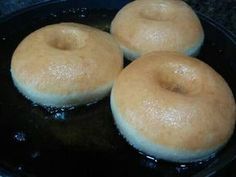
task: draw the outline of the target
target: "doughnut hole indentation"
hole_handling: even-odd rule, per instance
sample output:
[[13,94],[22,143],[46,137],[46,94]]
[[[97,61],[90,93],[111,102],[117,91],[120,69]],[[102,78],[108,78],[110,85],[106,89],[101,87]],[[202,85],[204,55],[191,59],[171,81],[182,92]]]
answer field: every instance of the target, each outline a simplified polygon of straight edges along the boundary
[[170,63],[170,64],[162,66],[160,70],[159,69],[158,74],[157,76],[160,87],[166,90],[177,94],[186,95],[194,95],[200,92],[202,87],[201,74],[199,75],[198,71],[193,69],[192,69],[186,65],[182,64],[176,64]]
[[142,9],[140,12],[140,16],[143,18],[150,20],[157,21],[172,21],[175,17],[175,16],[172,9],[169,7],[165,5],[167,4],[161,4],[157,5],[151,6],[148,8]]
[[67,30],[69,31],[64,31],[52,32],[51,36],[47,42],[49,46],[56,49],[66,51],[70,51],[72,50],[81,48],[85,46],[86,44],[86,40],[88,37],[87,33],[73,30]]

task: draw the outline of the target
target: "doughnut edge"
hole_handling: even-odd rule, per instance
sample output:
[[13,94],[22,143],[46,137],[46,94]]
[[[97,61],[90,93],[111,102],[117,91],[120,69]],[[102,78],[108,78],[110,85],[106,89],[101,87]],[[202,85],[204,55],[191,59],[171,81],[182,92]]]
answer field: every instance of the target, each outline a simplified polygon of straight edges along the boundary
[[173,162],[182,163],[188,163],[207,160],[213,158],[215,155],[225,144],[212,148],[208,150],[191,151],[185,150],[177,150],[153,143],[147,139],[145,138],[136,131],[135,128],[130,126],[122,117],[116,105],[114,95],[114,85],[113,88],[111,92],[110,103],[113,116],[115,125],[121,134],[124,139],[133,147],[144,154],[155,158]]
[[36,91],[32,88],[25,86],[18,81],[17,80],[11,68],[11,74],[13,83],[15,87],[25,98],[33,103],[38,104],[42,106],[59,108],[64,107],[69,107],[78,106],[86,104],[94,103],[101,100],[105,97],[110,93],[113,82],[110,83],[106,85],[101,86],[98,88],[91,91],[80,93],[71,93],[66,95],[62,95],[46,93],[40,93]]
[[[145,54],[146,54],[148,53],[141,54],[138,52],[133,50],[126,47],[122,44],[120,44],[120,47],[123,52],[126,59],[130,61],[133,61],[141,56]],[[200,54],[204,41],[204,36],[203,39],[199,40],[201,41],[199,42],[191,48],[189,48],[184,52],[183,53],[184,55],[192,57],[196,57]],[[149,53],[154,52],[159,50],[156,50],[154,51],[147,52]],[[169,51],[172,52],[176,52],[174,51]],[[178,52],[181,53],[183,52]]]

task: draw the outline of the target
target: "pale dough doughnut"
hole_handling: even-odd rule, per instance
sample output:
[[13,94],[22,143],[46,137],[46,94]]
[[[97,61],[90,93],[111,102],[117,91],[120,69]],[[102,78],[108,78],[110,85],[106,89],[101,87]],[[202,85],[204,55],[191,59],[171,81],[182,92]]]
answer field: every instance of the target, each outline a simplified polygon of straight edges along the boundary
[[73,23],[60,23],[46,26],[28,35],[18,46],[13,55],[11,65],[11,74],[15,85],[24,96],[36,103],[47,106],[62,107],[74,106],[98,101],[104,97],[110,92],[114,79],[117,77],[123,66],[123,55],[116,41],[109,34],[94,28],[85,25]]
[[197,16],[191,8],[184,1],[176,0],[137,0],[128,4],[120,10],[112,21],[111,32],[116,39],[120,44],[121,48],[122,48],[127,59],[132,60],[146,53],[153,51],[176,51],[192,56],[196,56],[201,48],[204,38],[204,33],[200,22]]
[[121,73],[115,82],[112,89],[111,102],[111,106],[115,122],[122,135],[125,137],[130,144],[140,151],[150,156],[161,159],[177,162],[191,162],[205,159],[211,156],[222,147],[229,139],[234,131],[236,114],[235,100],[230,88],[221,76],[206,64],[199,60],[195,59],[173,52],[152,52],[141,57],[126,67]]

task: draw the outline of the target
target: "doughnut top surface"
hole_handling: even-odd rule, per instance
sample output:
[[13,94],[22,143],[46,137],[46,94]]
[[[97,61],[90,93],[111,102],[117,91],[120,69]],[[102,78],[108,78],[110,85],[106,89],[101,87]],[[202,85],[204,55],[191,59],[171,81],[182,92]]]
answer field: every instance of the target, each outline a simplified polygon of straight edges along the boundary
[[149,142],[173,149],[177,150],[196,151],[202,151],[218,147],[227,142],[234,130],[236,114],[235,102],[231,91],[229,87],[222,77],[209,66],[198,59],[191,58],[174,52],[152,52],[141,57],[126,67],[121,73],[115,83],[112,92],[115,112],[118,112],[121,119],[128,124],[129,130],[134,129],[140,137],[147,139]]
[[117,44],[109,34],[94,28],[85,25],[72,23],[61,23],[44,27],[32,33],[23,40],[16,49],[12,58],[11,69],[12,73],[20,84],[36,92],[48,94],[63,95],[94,90],[105,85],[111,84],[122,68],[123,63],[122,54]]
[[111,32],[119,42],[121,46],[140,55],[153,51],[176,51],[190,55],[198,50],[202,43],[204,38],[204,33],[200,22],[197,16],[194,12],[189,5],[187,5],[184,1],[176,0],[137,0],[131,2],[121,9],[113,20],[112,25]]

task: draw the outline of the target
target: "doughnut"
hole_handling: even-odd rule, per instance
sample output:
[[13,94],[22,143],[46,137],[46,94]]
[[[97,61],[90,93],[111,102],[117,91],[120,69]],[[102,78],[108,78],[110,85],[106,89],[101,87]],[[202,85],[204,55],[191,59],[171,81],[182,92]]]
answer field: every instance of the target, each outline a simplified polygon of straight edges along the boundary
[[11,66],[11,75],[15,86],[24,96],[35,103],[45,106],[58,107],[67,107],[74,106],[96,102],[109,94],[114,80],[118,75],[122,69],[123,65],[123,54],[117,43],[110,34],[85,25],[73,23],[60,23],[43,27],[33,32],[24,39],[17,47],[12,57]]
[[154,51],[174,51],[182,53],[189,56],[196,56],[199,52],[204,40],[204,33],[200,22],[194,11],[184,1],[178,0],[138,0],[130,3],[123,7],[116,15],[112,22],[111,29],[111,33],[119,43],[124,53],[125,57],[129,60],[133,60],[146,53]]
[[120,73],[113,86],[111,96],[111,107],[115,123],[122,136],[135,148],[144,154],[159,159],[176,162],[193,162],[206,159],[211,157],[225,145],[233,133],[235,124],[236,112],[235,101],[231,90],[224,79],[214,70],[208,65],[197,59],[175,52],[156,51],[144,55],[130,64]]

